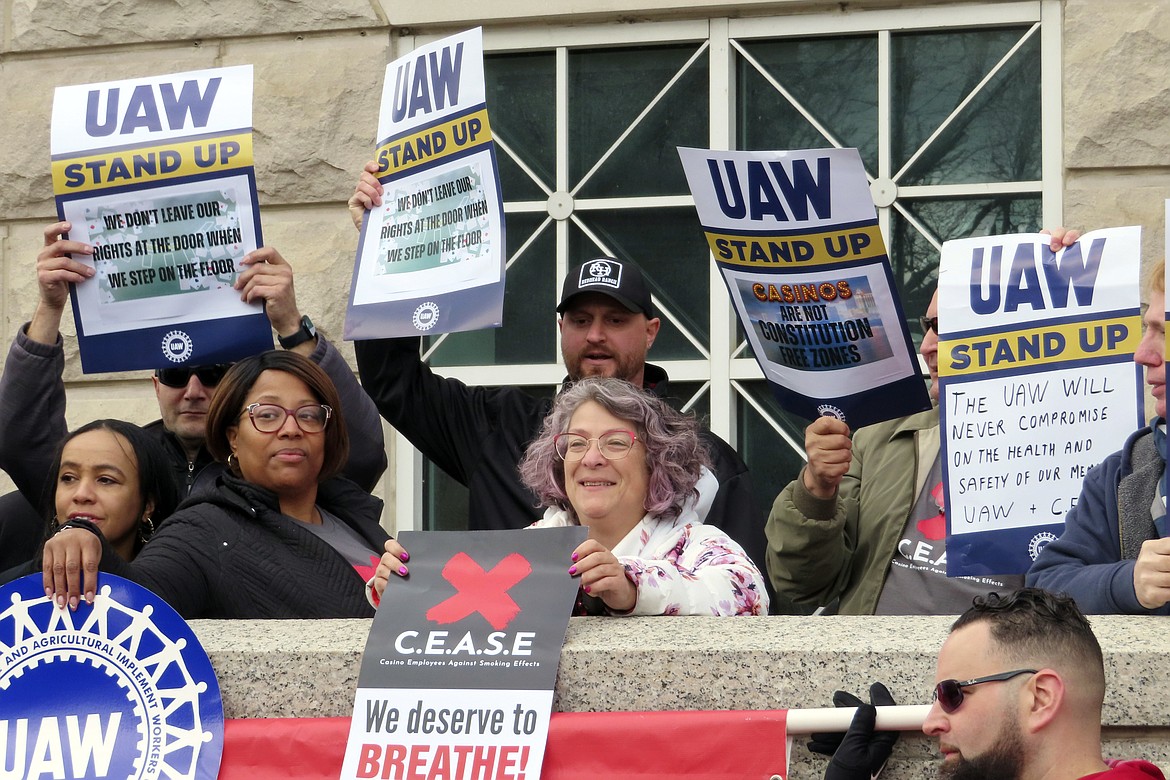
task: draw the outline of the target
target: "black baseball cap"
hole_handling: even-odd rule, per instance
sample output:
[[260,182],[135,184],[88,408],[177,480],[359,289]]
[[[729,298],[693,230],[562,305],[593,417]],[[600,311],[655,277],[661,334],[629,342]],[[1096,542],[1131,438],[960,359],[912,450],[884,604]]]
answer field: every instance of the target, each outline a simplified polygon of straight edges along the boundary
[[603,257],[586,261],[570,270],[564,280],[560,302],[555,311],[563,314],[573,297],[586,293],[599,293],[614,299],[629,311],[644,314],[649,320],[655,316],[649,289],[640,270],[636,265],[611,258]]

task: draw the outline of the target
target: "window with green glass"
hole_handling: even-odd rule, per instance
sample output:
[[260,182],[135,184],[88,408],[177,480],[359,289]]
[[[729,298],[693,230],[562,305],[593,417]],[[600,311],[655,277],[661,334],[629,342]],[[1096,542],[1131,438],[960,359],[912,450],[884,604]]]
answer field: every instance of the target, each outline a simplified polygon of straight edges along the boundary
[[[770,149],[856,147],[867,170],[899,293],[913,333],[935,287],[941,242],[956,237],[1039,230],[1046,214],[1059,213],[1060,170],[1044,149],[1059,143],[1059,102],[1045,101],[1045,77],[1058,81],[1058,36],[1044,34],[1043,17],[1060,4],[1045,0],[1037,4],[952,4],[849,14],[847,30],[838,14],[551,28],[543,31],[485,31],[488,102],[506,207],[508,266],[503,328],[491,331],[433,337],[425,345],[428,360],[443,374],[551,394],[562,377],[555,310],[561,279],[570,266],[594,256],[614,256],[641,266],[664,324],[649,359],[667,368],[679,404],[708,418],[713,430],[736,446],[750,467],[762,512],[803,463],[803,421],[778,408],[735,319],[725,288],[717,281],[675,147]],[[420,527],[450,529],[466,525],[466,493],[430,464],[399,463],[398,490],[413,484]]]

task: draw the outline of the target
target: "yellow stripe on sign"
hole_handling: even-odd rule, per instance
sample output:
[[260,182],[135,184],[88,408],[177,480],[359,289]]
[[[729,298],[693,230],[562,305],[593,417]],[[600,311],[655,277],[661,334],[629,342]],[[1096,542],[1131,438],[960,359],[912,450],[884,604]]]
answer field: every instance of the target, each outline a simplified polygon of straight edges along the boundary
[[480,145],[492,140],[486,108],[473,113],[462,115],[450,121],[430,127],[423,131],[397,138],[377,148],[376,157],[379,164],[378,176],[401,172],[425,163],[436,161],[470,147]]
[[1124,317],[1030,328],[963,339],[944,340],[939,342],[939,374],[944,377],[963,376],[1006,369],[1038,366],[1047,363],[1076,361],[1105,358],[1135,352],[1141,338],[1141,322],[1138,316]]
[[883,257],[886,253],[878,225],[842,230],[834,230],[800,235],[768,237],[755,235],[751,236],[710,232],[706,233],[711,252],[718,262],[751,267],[772,266],[812,266]]
[[139,184],[250,167],[254,164],[251,132],[195,141],[177,142],[154,146],[55,160],[52,164],[54,194],[59,195],[100,190],[134,183]]

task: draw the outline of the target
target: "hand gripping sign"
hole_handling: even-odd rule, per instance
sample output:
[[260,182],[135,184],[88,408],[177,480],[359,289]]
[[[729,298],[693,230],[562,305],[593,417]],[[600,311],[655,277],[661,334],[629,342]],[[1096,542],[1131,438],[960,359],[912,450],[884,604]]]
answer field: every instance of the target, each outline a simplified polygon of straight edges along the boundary
[[567,571],[572,550],[585,538],[586,528],[574,527],[507,531],[403,534],[398,538],[411,554],[410,576],[391,579],[376,615],[363,658],[351,727],[341,777],[345,780],[408,780],[419,777],[496,780],[533,780],[540,775],[561,648],[578,585]]
[[132,582],[102,573],[93,606],[81,603],[76,611],[58,609],[45,595],[39,572],[0,588],[0,778],[84,778],[88,780],[214,780],[218,774],[223,742],[223,713],[218,684],[208,657],[188,625],[163,600]]

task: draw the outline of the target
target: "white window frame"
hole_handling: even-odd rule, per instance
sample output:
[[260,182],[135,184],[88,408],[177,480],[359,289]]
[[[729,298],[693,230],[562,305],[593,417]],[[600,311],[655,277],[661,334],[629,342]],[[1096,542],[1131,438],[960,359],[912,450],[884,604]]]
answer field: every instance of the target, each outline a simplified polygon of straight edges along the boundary
[[[995,184],[909,186],[900,188],[899,196],[958,196],[1040,192],[1044,225],[1060,225],[1063,208],[1063,153],[1061,133],[1062,13],[1060,0],[1018,1],[856,11],[848,14],[814,13],[755,18],[714,18],[693,20],[552,27],[539,25],[484,29],[484,52],[556,51],[556,192],[568,193],[568,50],[578,48],[706,42],[709,66],[709,147],[729,150],[736,136],[734,117],[736,42],[754,39],[874,33],[878,35],[879,170],[870,179],[891,178],[890,85],[887,76],[891,33],[898,31],[1029,25],[1038,25],[1041,49],[1042,181]],[[764,379],[757,362],[745,352],[746,342],[734,343],[735,322],[732,304],[713,261],[709,267],[710,345],[696,345],[705,358],[656,362],[677,382],[700,382],[709,396],[709,425],[714,432],[735,446],[737,400],[742,397],[803,457],[803,444],[795,440],[755,402],[742,383]],[[394,432],[393,453],[392,514],[387,523],[398,531],[421,528],[424,506],[423,457],[403,435]],[[472,385],[556,385],[562,378],[559,332],[556,341],[558,359],[556,363],[441,367],[438,372]],[[690,196],[593,198],[575,202],[574,211],[694,205]],[[568,270],[569,220],[561,220],[550,226],[556,231],[555,288],[543,291],[549,301],[549,327],[556,327],[553,313],[560,280]],[[549,201],[507,202],[505,213],[548,213]],[[398,39],[398,57],[442,36],[407,36]],[[888,245],[894,205],[878,209],[880,226]],[[510,265],[524,245],[509,246]]]

